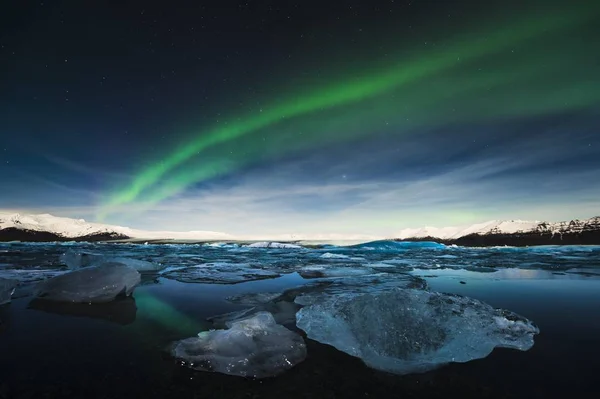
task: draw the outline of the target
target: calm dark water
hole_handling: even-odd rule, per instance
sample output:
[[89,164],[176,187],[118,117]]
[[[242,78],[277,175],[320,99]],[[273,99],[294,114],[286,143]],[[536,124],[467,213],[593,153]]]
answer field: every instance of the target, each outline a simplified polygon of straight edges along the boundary
[[600,278],[591,273],[558,274],[554,271],[515,268],[493,273],[466,271],[460,268],[435,269],[417,268],[408,272],[425,278],[431,290],[465,295],[482,300],[494,306],[509,309],[534,321],[541,330],[532,349],[526,352],[498,348],[487,358],[462,364],[452,364],[428,373],[398,376],[370,369],[359,360],[328,346],[307,339],[308,357],[304,362],[277,377],[261,380],[255,380],[190,370],[180,365],[164,350],[171,341],[192,336],[209,327],[207,317],[245,308],[225,301],[228,296],[252,292],[278,292],[307,282],[296,272],[285,274],[278,278],[228,285],[222,284],[186,283],[159,276],[145,278],[144,284],[136,289],[133,300],[121,300],[100,308],[94,305],[43,308],[25,294],[0,309],[0,398],[283,398],[455,397],[521,398],[570,396],[583,398],[600,396],[600,386],[596,383],[600,366]]

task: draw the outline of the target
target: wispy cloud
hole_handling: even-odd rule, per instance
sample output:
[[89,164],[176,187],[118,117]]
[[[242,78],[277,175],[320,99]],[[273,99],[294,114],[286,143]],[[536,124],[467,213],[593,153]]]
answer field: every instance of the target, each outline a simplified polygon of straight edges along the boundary
[[[569,122],[548,127],[512,126],[453,128],[452,132],[427,132],[399,137],[388,135],[362,142],[341,143],[278,161],[253,167],[222,179],[206,182],[158,204],[147,204],[142,196],[139,202],[122,206],[104,222],[152,230],[210,230],[255,237],[288,234],[320,235],[333,233],[390,236],[404,227],[444,226],[511,218],[553,220],[588,217],[600,214],[600,185],[596,183],[600,170],[600,138],[592,132],[574,128]],[[65,216],[94,220],[98,210],[96,205],[103,192],[98,188],[82,185],[71,185],[58,178],[29,175],[18,188],[38,201],[26,202],[28,208]],[[95,169],[62,159],[53,159],[55,164],[85,176],[95,173]],[[22,208],[18,203],[0,203],[1,207]],[[117,174],[111,177],[119,180],[124,176]]]

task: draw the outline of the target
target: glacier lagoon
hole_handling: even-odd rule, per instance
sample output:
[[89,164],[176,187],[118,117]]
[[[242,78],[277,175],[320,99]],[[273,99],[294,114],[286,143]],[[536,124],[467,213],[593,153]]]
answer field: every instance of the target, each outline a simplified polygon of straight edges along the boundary
[[[580,393],[588,396],[598,389],[593,382],[600,357],[600,247],[580,246],[471,248],[449,247],[433,243],[374,242],[351,246],[322,246],[301,247],[260,244],[252,246],[234,243],[186,244],[44,244],[0,243],[0,277],[12,297],[11,303],[0,306],[0,397],[52,396],[57,397],[282,397],[363,397],[373,395],[440,397],[456,394],[484,397],[525,397]],[[130,296],[122,295],[112,301],[92,304],[58,301],[40,297],[40,286],[101,263],[123,263],[141,273],[141,281]]]

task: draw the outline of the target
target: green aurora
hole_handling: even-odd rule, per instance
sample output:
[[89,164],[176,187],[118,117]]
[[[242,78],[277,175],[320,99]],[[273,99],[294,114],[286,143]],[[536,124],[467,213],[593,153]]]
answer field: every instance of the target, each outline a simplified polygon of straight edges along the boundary
[[218,123],[212,128],[190,135],[190,139],[165,156],[139,172],[131,182],[112,194],[101,208],[99,218],[103,218],[129,204],[150,206],[185,191],[188,187],[266,160],[280,159],[289,154],[359,138],[372,133],[393,129],[394,134],[415,134],[420,130],[493,120],[529,117],[585,109],[600,102],[600,83],[590,64],[596,62],[593,44],[581,42],[581,31],[593,22],[598,10],[575,8],[564,12],[531,16],[460,39],[450,40],[415,52],[412,58],[374,69],[371,73],[358,74],[357,78],[322,86],[313,90],[298,90],[272,102],[273,106],[266,106],[243,117],[239,116]]

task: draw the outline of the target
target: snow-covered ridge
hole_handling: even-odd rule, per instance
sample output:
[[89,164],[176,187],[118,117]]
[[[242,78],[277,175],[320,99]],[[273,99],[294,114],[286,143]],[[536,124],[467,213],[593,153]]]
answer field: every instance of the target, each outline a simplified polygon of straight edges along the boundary
[[232,236],[224,233],[209,231],[195,231],[181,232],[159,231],[148,231],[132,229],[127,227],[87,222],[83,219],[75,219],[62,217],[58,217],[47,214],[27,215],[16,213],[0,213],[0,230],[10,228],[40,232],[49,232],[65,238],[74,238],[93,235],[110,234],[117,234],[131,238],[148,239],[169,239],[194,240],[232,239]]
[[[89,236],[119,236],[142,240],[185,240],[208,241],[217,240],[222,241],[246,240],[253,241],[259,237],[236,237],[222,232],[206,231],[190,231],[184,232],[162,231],[146,231],[120,226],[88,222],[84,220],[53,216],[49,214],[26,215],[17,213],[0,212],[0,231],[9,228],[13,228],[25,231],[44,232],[51,233],[67,239]],[[426,227],[415,229],[404,229],[390,238],[410,241],[428,238],[443,240],[453,240],[472,235],[480,235],[534,233],[557,235],[579,233],[586,231],[600,231],[600,216],[588,219],[559,222],[552,222],[517,220],[502,221],[496,220],[466,226],[448,227]],[[339,245],[349,245],[348,238],[353,238],[356,244],[382,239],[378,237],[349,235],[317,235],[313,236],[281,235],[262,238],[263,240],[292,241],[296,244],[315,244],[315,236],[324,243],[332,244],[335,240],[340,241]],[[265,243],[257,243],[252,246],[261,246]]]
[[495,220],[466,226],[446,227],[441,228],[433,227],[427,227],[415,229],[403,229],[397,234],[397,238],[403,240],[416,239],[420,239],[428,237],[446,240],[454,240],[466,236],[474,234],[480,235],[499,234],[540,233],[560,234],[575,233],[580,233],[583,231],[600,230],[600,217],[594,217],[589,219],[581,220],[576,219],[571,221],[553,222],[514,220],[505,221]]

